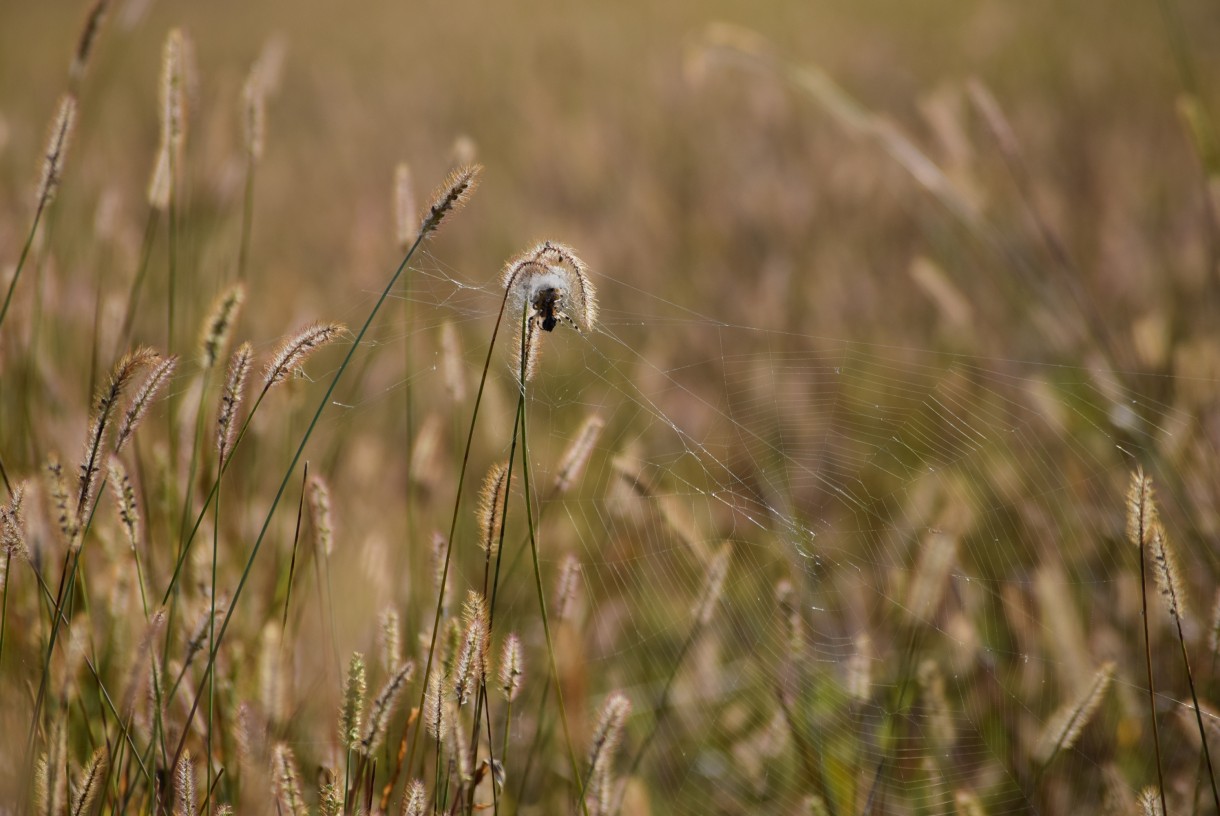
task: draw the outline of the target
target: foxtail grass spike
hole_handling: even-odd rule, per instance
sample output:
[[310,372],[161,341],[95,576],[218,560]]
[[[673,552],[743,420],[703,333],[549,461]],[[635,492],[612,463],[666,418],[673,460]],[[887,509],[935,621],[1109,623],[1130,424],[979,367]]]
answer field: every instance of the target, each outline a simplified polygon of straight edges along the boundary
[[1107,662],[1098,669],[1090,685],[1079,698],[1057,710],[1047,722],[1040,737],[1035,753],[1036,758],[1043,766],[1047,765],[1060,753],[1073,747],[1101,704],[1114,677],[1116,668],[1114,662]]
[[319,349],[335,341],[345,329],[341,323],[320,322],[308,325],[282,343],[264,372],[265,388],[269,388],[283,381],[292,373],[303,365],[306,359]]
[[224,353],[232,330],[240,314],[245,298],[245,285],[239,282],[231,286],[219,295],[213,304],[204,323],[199,342],[204,368],[213,368]]
[[692,616],[697,625],[706,626],[710,621],[714,610],[721,597],[728,572],[732,551],[732,545],[726,541],[715,553],[705,575],[704,583],[699,596],[692,610]]
[[478,163],[455,169],[434,193],[429,210],[423,219],[418,232],[421,238],[436,231],[444,219],[463,208],[478,186],[482,167]]
[[566,493],[571,490],[584,470],[590,458],[605,425],[605,420],[598,414],[590,414],[586,418],[561,457],[556,473],[554,488],[558,493]]
[[478,514],[480,545],[489,558],[495,556],[498,551],[509,481],[508,462],[500,462],[492,466],[484,480]]
[[152,404],[156,402],[160,394],[174,374],[179,360],[176,354],[164,358],[154,366],[132,398],[124,413],[115,437],[114,454],[119,454],[127,444],[147,413]]
[[557,622],[563,622],[570,619],[574,612],[581,574],[581,565],[578,559],[573,555],[567,555],[561,566],[556,586],[554,608],[554,615]]
[[427,804],[427,793],[422,780],[414,779],[408,786],[404,796],[401,816],[425,816]]
[[109,476],[108,481],[111,486],[120,520],[130,547],[133,551],[137,549],[140,535],[140,517],[134,487],[126,470],[116,458],[111,458],[109,465]]
[[419,223],[410,166],[405,162],[401,162],[395,167],[394,184],[394,214],[397,240],[400,252],[405,253],[417,237]]
[[174,774],[174,801],[173,816],[195,816],[197,808],[195,773],[189,751],[184,751],[178,761]]
[[306,816],[308,809],[301,792],[294,753],[285,743],[279,742],[274,747],[272,757],[273,791],[281,816]]
[[403,664],[400,619],[397,611],[392,607],[388,607],[383,611],[380,622],[380,653],[382,668],[388,672],[393,671]]
[[40,209],[53,201],[61,179],[63,168],[76,123],[77,103],[75,96],[68,94],[61,99],[47,141],[41,175],[35,200]]
[[101,746],[96,749],[80,773],[72,800],[69,816],[86,816],[90,813],[93,803],[104,784],[104,776],[107,760],[107,752],[105,747]]
[[310,518],[314,531],[316,552],[325,557],[329,558],[333,552],[334,544],[334,524],[331,507],[330,491],[326,480],[320,476],[316,475],[310,478],[308,489],[308,495]]
[[519,637],[514,633],[510,633],[504,643],[499,676],[500,688],[509,703],[515,700],[521,688],[523,669],[522,647]]
[[366,671],[363,655],[355,651],[350,660],[344,690],[340,719],[340,743],[346,749],[354,749],[359,743],[363,727],[363,719],[367,690]]
[[217,421],[217,440],[218,463],[223,469],[235,446],[238,425],[237,417],[244,394],[246,381],[252,364],[253,349],[247,341],[241,345],[231,357],[221,396],[221,401]]
[[365,756],[372,756],[378,749],[385,736],[388,725],[401,695],[414,672],[414,664],[409,661],[399,667],[387,680],[370,705],[366,724],[359,745],[359,749]]

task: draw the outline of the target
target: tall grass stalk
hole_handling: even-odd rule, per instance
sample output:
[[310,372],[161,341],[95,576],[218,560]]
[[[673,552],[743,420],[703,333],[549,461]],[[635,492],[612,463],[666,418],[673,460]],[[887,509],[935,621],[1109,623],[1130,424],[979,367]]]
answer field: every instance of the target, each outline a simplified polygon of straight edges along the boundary
[[[206,681],[246,584],[255,561],[268,532],[274,515],[308,443],[327,405],[374,320],[413,256],[430,231],[436,228],[445,214],[461,203],[457,198],[449,201],[447,208],[437,212],[436,206],[420,230],[416,239],[387,283],[356,335],[347,354],[333,376],[312,417],[282,478],[241,574],[214,642],[210,647],[207,664],[204,671]],[[201,682],[188,713],[178,745],[174,753],[174,763],[180,758],[204,688]],[[472,179],[468,178],[463,192],[470,189]],[[477,168],[469,171],[471,178],[477,174]]]

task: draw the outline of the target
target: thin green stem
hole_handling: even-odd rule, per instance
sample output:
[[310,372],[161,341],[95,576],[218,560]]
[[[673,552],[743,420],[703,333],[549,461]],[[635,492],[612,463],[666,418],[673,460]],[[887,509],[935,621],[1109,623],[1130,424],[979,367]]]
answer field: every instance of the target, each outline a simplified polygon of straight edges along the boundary
[[[371,310],[320,401],[284,474],[243,570],[214,643],[209,652],[207,673],[213,663],[250,575],[255,560],[267,535],[274,515],[308,443],[326,407],[373,321],[415,252],[422,242],[425,235],[422,231],[408,251]],[[173,758],[175,764],[180,756],[204,687],[200,684],[182,730],[182,735]]]
[[[559,679],[541,575],[536,534],[533,516],[528,447],[526,400],[526,375],[527,350],[525,346],[528,336],[528,311],[523,310],[522,342],[520,375],[521,389],[518,405],[518,418],[521,436],[523,486],[530,546],[534,569],[535,584],[547,647],[549,664],[554,681],[558,708],[567,746],[573,781],[580,779],[580,770],[576,759],[563,701],[561,684]],[[581,794],[579,804],[584,816],[589,816],[587,803]]]
[[15,289],[33,244],[39,224],[47,205],[47,198],[44,194],[39,200],[31,227],[25,242],[12,278],[7,291],[3,305],[0,309],[0,327],[2,327],[13,297]]

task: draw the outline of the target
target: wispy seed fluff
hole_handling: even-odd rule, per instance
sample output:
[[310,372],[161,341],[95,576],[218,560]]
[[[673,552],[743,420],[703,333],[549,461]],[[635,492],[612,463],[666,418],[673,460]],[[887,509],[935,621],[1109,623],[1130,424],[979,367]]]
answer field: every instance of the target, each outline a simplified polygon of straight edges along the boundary
[[542,333],[552,331],[561,320],[580,330],[591,330],[596,320],[596,298],[585,265],[570,248],[558,243],[548,241],[510,260],[503,273],[507,313],[518,328],[513,350],[513,369],[522,383],[531,380],[536,369]]
[[93,495],[101,465],[101,453],[113,420],[118,401],[137,372],[143,368],[159,361],[159,356],[150,348],[140,348],[125,355],[116,365],[106,386],[101,389],[96,397],[83,460],[80,467],[78,480],[79,484],[76,512],[78,523],[83,521],[89,502]]
[[174,775],[174,801],[173,816],[195,816],[197,805],[195,775],[189,750],[184,750],[175,768]]
[[77,101],[73,95],[67,94],[61,100],[49,133],[36,198],[36,205],[41,208],[52,201],[58,188],[69,145],[74,131],[77,109]]
[[245,285],[239,282],[230,287],[219,295],[213,304],[204,323],[199,342],[204,368],[212,368],[223,354],[230,335],[240,313],[245,297]]
[[400,816],[425,816],[427,801],[427,793],[424,785],[421,780],[416,779],[411,781],[406,791]]
[[380,622],[380,653],[383,670],[392,671],[402,664],[401,628],[399,615],[393,607],[387,607],[382,614]]
[[728,572],[732,551],[731,543],[725,542],[714,554],[706,572],[703,586],[696,602],[692,609],[692,615],[696,625],[704,626],[709,623],[713,612],[722,594],[724,585]]
[[162,125],[161,133],[162,144],[176,152],[180,150],[185,133],[186,122],[185,91],[185,56],[186,44],[183,32],[178,28],[173,28],[168,34],[163,49],[160,103],[161,101]]
[[1185,588],[1175,552],[1169,541],[1162,525],[1158,520],[1152,527],[1149,545],[1149,555],[1152,560],[1154,573],[1160,592],[1166,603],[1168,612],[1175,618],[1180,620],[1184,615],[1186,603]]
[[1126,531],[1128,540],[1131,545],[1138,548],[1144,548],[1147,544],[1157,517],[1153,487],[1150,480],[1139,467],[1131,476],[1127,494],[1127,522]]
[[340,743],[345,750],[356,748],[361,738],[364,707],[367,689],[365,666],[362,653],[356,652],[351,657],[344,689],[343,701],[340,713]]
[[244,394],[246,381],[252,364],[253,352],[250,342],[245,342],[232,354],[222,393],[217,422],[217,445],[219,465],[223,467],[231,456],[236,440],[238,424],[237,417]]
[[140,530],[140,518],[134,488],[126,470],[117,458],[112,458],[109,463],[109,482],[115,499],[120,521],[124,529],[130,548],[134,551],[138,546]]
[[305,360],[316,351],[334,341],[346,329],[342,323],[321,322],[308,325],[281,344],[265,370],[265,390],[283,381],[294,371],[304,364]]
[[508,462],[501,462],[493,465],[485,478],[481,493],[481,498],[478,514],[480,545],[490,559],[498,552],[509,484]]
[[510,633],[504,642],[503,651],[499,672],[500,688],[509,702],[514,701],[519,692],[523,673],[522,650],[520,639],[515,633]]
[[1138,798],[1138,802],[1142,816],[1165,816],[1164,812],[1161,806],[1160,796],[1157,789],[1152,786],[1147,786],[1140,791]]
[[130,439],[152,405],[158,398],[161,392],[172,376],[179,361],[178,355],[172,355],[163,359],[154,366],[132,398],[125,411],[115,438],[114,453],[119,454]]
[[585,468],[604,427],[606,421],[598,414],[594,413],[587,416],[563,454],[556,472],[554,487],[557,492],[566,493],[572,488]]
[[69,812],[70,816],[84,816],[91,811],[94,800],[103,786],[103,779],[107,761],[107,751],[104,745],[96,749],[89,760],[82,769],[77,781]]
[[464,706],[486,678],[487,670],[487,652],[489,644],[489,634],[486,604],[482,595],[474,591],[469,591],[463,609],[464,627],[461,644],[454,670],[454,696],[459,707]]
[[588,778],[587,795],[592,813],[607,814],[611,788],[610,777],[615,755],[626,720],[631,710],[631,703],[625,695],[616,691],[608,695],[601,708],[591,742],[588,760]]
[[359,748],[363,754],[370,755],[376,752],[385,736],[388,725],[402,692],[414,673],[414,664],[408,661],[397,668],[384,684],[370,706],[369,713]]
[[23,507],[25,491],[25,483],[19,483],[13,487],[9,504],[0,507],[0,549],[7,557],[28,555],[28,547],[26,538]]
[[414,192],[410,167],[406,162],[400,162],[395,169],[393,194],[394,192],[393,207],[396,231],[396,237],[401,253],[407,251],[418,235],[417,205]]
[[301,793],[295,758],[291,749],[283,742],[274,745],[272,760],[273,791],[281,814],[285,816],[305,816],[309,811]]
[[242,133],[248,161],[253,165],[262,158],[265,144],[265,134],[266,102],[267,88],[261,64],[257,61],[252,67],[243,85],[242,94]]
[[554,608],[553,614],[559,623],[570,619],[574,613],[575,603],[580,581],[581,565],[578,559],[573,555],[569,554],[565,558],[561,566],[556,585]]
[[1116,668],[1114,662],[1107,662],[1098,669],[1089,687],[1075,700],[1059,708],[1047,722],[1041,734],[1035,753],[1037,760],[1045,766],[1060,752],[1069,749],[1076,743],[1085,727],[1099,708],[1114,677]]
[[478,185],[482,167],[479,163],[455,168],[432,196],[432,202],[420,225],[419,232],[420,238],[437,230],[442,222],[449,214],[457,212],[465,205]]
[[448,735],[449,722],[446,705],[442,678],[440,672],[434,672],[429,676],[424,705],[424,719],[427,732],[433,740],[444,742]]
[[329,558],[333,551],[334,541],[334,524],[332,515],[329,489],[325,480],[320,476],[314,475],[309,481],[308,492],[310,519],[314,529],[316,551]]

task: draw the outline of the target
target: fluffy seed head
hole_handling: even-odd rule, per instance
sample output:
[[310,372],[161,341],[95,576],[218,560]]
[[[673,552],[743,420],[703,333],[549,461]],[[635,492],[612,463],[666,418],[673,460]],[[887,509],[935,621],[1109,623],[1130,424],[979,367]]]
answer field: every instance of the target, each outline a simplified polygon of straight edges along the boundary
[[561,458],[556,474],[554,485],[556,492],[565,493],[572,488],[583,471],[602,432],[606,421],[598,414],[594,413],[587,416]]
[[589,778],[597,781],[589,796],[596,801],[604,797],[608,792],[609,773],[625,722],[631,711],[631,704],[628,697],[616,691],[607,696],[599,713],[590,746],[588,761],[588,770]]
[[266,88],[260,68],[257,62],[251,69],[243,85],[242,94],[242,113],[243,137],[248,161],[252,164],[257,163],[262,158],[265,144]]
[[63,166],[74,129],[77,110],[77,101],[73,95],[67,94],[61,99],[48,136],[41,175],[35,200],[38,206],[44,206],[53,200],[61,178]]
[[393,607],[387,607],[383,612],[381,618],[380,635],[381,657],[382,667],[387,671],[391,671],[402,664],[401,631],[399,615]]
[[328,557],[332,554],[334,543],[334,528],[329,489],[327,483],[320,475],[311,476],[308,487],[310,518],[314,528],[316,551]]
[[67,478],[59,459],[53,455],[47,465],[48,490],[57,523],[65,542],[71,547],[75,547],[80,530],[77,515],[71,505]]
[[441,673],[437,672],[430,675],[428,682],[424,705],[424,713],[425,725],[427,732],[432,739],[443,743],[447,739],[449,723]]
[[244,342],[231,357],[222,393],[217,422],[217,445],[219,465],[223,468],[235,447],[238,424],[237,417],[244,394],[246,381],[252,364],[253,350],[249,342]]
[[486,604],[482,595],[474,591],[469,591],[463,609],[464,630],[454,673],[454,695],[459,707],[464,706],[480,685],[485,682],[487,671],[487,652],[489,644],[489,631]]
[[1107,662],[1098,669],[1089,687],[1075,700],[1059,708],[1046,723],[1034,754],[1044,767],[1060,752],[1071,748],[1079,738],[1083,730],[1099,708],[1114,677],[1116,668],[1114,662]]
[[512,702],[519,693],[523,671],[522,658],[522,649],[520,640],[514,632],[505,639],[499,673],[500,687],[508,701]]
[[69,74],[73,84],[78,85],[83,78],[89,63],[95,42],[103,24],[110,4],[110,0],[96,0],[86,16],[72,61]]
[[351,657],[344,689],[343,703],[340,714],[340,743],[346,749],[353,749],[357,747],[361,738],[364,707],[367,689],[364,660],[362,653],[356,652]]
[[433,194],[431,206],[422,221],[419,230],[419,236],[425,236],[435,231],[449,214],[456,212],[464,206],[477,187],[483,165],[473,164],[460,167],[451,172],[445,181]]
[[1128,541],[1137,548],[1145,547],[1157,517],[1153,485],[1150,478],[1145,475],[1141,467],[1132,473],[1127,493],[1127,524],[1126,529]]
[[405,816],[424,816],[427,803],[427,794],[422,780],[415,779],[411,781],[405,794],[401,814]]
[[14,556],[28,556],[28,551],[23,510],[25,487],[24,483],[19,483],[13,487],[9,504],[0,507],[0,550],[10,558]]
[[572,615],[580,578],[581,568],[579,560],[573,555],[569,554],[565,558],[561,567],[556,587],[554,610],[554,614],[557,621],[562,622],[568,620]]
[[414,664],[408,661],[397,668],[387,680],[373,701],[369,711],[368,719],[358,749],[367,756],[374,754],[380,746],[401,694],[410,680],[414,670]]
[[508,314],[519,314],[528,309],[532,320],[537,320],[547,332],[554,328],[556,318],[569,320],[582,331],[589,331],[596,325],[597,307],[595,290],[589,278],[587,266],[569,246],[556,242],[546,241],[510,260],[505,267],[502,280],[508,297]]
[[168,34],[163,50],[161,85],[162,143],[176,154],[181,148],[185,132],[185,52],[186,46],[184,33],[178,28],[173,28]]
[[294,754],[286,744],[281,742],[274,746],[272,760],[273,782],[273,791],[281,813],[287,816],[305,816],[308,810],[301,793]]
[[174,801],[173,816],[195,816],[196,805],[195,775],[189,750],[184,750],[175,768],[174,775]]
[[508,462],[502,462],[492,465],[484,481],[478,514],[480,545],[489,559],[498,552],[502,529],[502,525],[509,484]]
[[333,342],[346,329],[341,323],[320,322],[308,325],[299,331],[281,345],[264,372],[265,388],[269,388],[281,382],[302,365],[309,356],[319,349]]
[[76,511],[78,524],[82,523],[97,484],[97,475],[100,471],[101,455],[119,400],[137,372],[147,366],[158,362],[160,358],[151,348],[139,348],[125,355],[116,365],[107,384],[96,396],[84,457],[79,472],[79,486]]
[[127,537],[129,545],[134,552],[138,548],[140,519],[133,485],[126,470],[117,458],[111,458],[109,465],[109,481],[115,499],[119,517]]
[[395,167],[394,184],[394,212],[396,231],[396,236],[400,251],[404,253],[408,250],[418,234],[417,206],[415,198],[410,167],[406,162],[401,162]]
[[103,778],[107,760],[107,752],[105,746],[97,748],[83,768],[77,781],[69,812],[70,816],[84,816],[90,812],[93,802],[103,785]]
[[1153,571],[1160,591],[1166,603],[1169,613],[1175,618],[1180,620],[1184,615],[1186,604],[1185,585],[1182,578],[1175,551],[1172,547],[1161,523],[1158,521],[1153,524],[1150,536],[1148,553],[1153,563]]
[[245,285],[238,282],[220,294],[214,302],[205,321],[199,342],[205,368],[211,368],[216,364],[223,353],[233,327],[236,322],[245,299]]
[[115,438],[114,451],[116,455],[121,452],[145,416],[152,404],[156,402],[161,392],[174,373],[179,360],[178,355],[170,355],[154,366],[132,398],[122,418]]

